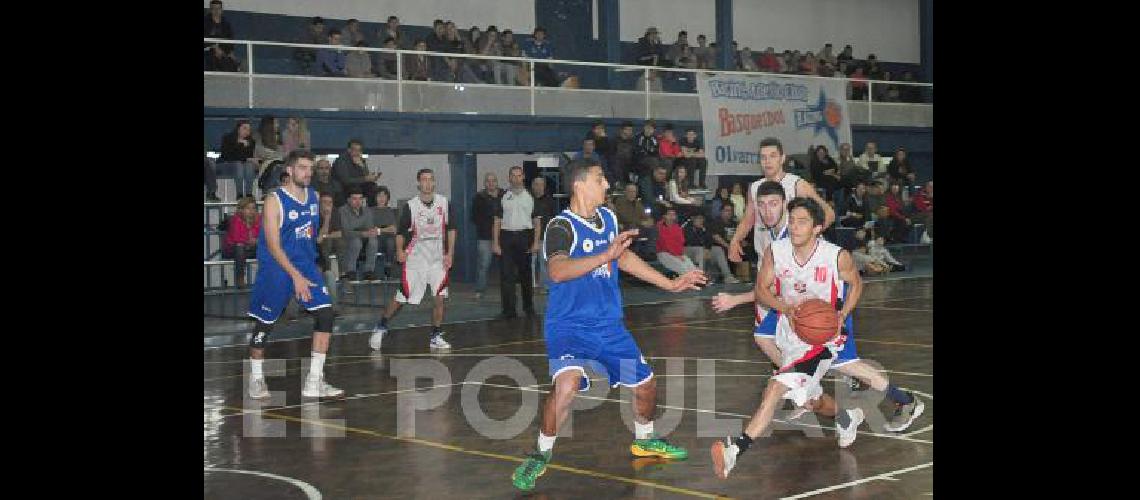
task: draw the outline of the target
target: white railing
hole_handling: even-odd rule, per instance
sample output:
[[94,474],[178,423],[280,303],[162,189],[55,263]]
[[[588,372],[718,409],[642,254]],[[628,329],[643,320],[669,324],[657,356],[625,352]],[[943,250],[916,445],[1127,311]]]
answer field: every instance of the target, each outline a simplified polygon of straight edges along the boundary
[[[695,101],[683,107],[690,110],[696,109],[696,92],[666,92],[652,90],[651,70],[659,73],[753,75],[763,75],[779,78],[842,80],[849,85],[853,82],[866,82],[866,97],[861,100],[849,100],[849,105],[865,105],[866,124],[873,124],[873,107],[878,106],[912,106],[917,108],[908,110],[923,115],[920,119],[929,120],[932,116],[932,105],[923,103],[880,101],[874,101],[876,86],[888,85],[900,87],[932,88],[933,84],[927,83],[843,78],[729,70],[708,70],[552,59],[543,59],[381,48],[336,46],[335,50],[347,54],[352,51],[395,54],[396,66],[395,79],[338,77],[259,73],[254,73],[253,46],[298,48],[320,50],[334,48],[330,45],[204,38],[205,43],[224,43],[245,46],[245,72],[204,72],[205,76],[219,79],[242,78],[246,81],[245,105],[250,108],[255,107],[257,80],[269,80],[307,82],[356,82],[365,86],[369,84],[377,86],[374,91],[368,91],[367,104],[354,109],[378,110],[382,104],[378,99],[384,87],[394,85],[396,97],[394,111],[433,111],[432,106],[443,94],[424,96],[420,89],[420,106],[408,106],[405,102],[406,87],[450,89],[462,92],[468,88],[486,92],[471,99],[476,102],[502,91],[527,91],[529,95],[529,108],[527,112],[532,116],[545,113],[536,107],[536,96],[549,91],[557,91],[560,99],[575,92],[596,96],[599,92],[614,99],[637,96],[644,101],[643,118],[663,118],[653,115],[653,97],[666,97],[672,99],[690,99]],[[463,59],[518,63],[528,68],[529,80],[525,86],[489,83],[465,83],[413,80],[405,79],[404,55],[422,55],[437,58]],[[552,87],[536,85],[535,63],[604,68],[619,72],[640,71],[646,87],[642,90],[628,90]],[[620,112],[611,100],[612,117],[634,118],[629,111]],[[287,100],[300,98],[301,91],[293,90],[283,97]],[[700,119],[698,116],[673,117],[673,119]],[[478,111],[453,111],[469,114],[478,114]],[[504,111],[492,107],[492,110],[512,114],[508,108]],[[861,110],[853,109],[853,120]],[[267,105],[262,107],[304,107]],[[602,115],[585,113],[588,118]],[[590,104],[588,99],[577,104]]]

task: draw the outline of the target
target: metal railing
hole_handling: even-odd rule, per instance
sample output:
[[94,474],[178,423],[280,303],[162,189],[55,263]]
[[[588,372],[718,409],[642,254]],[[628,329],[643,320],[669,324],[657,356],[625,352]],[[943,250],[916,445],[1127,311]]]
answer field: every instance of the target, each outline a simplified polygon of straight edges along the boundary
[[[867,88],[863,99],[849,99],[853,121],[874,125],[875,110],[888,117],[882,124],[911,124],[886,121],[931,122],[932,106],[928,103],[875,101],[877,91],[892,87],[917,89],[923,101],[931,101],[933,85],[929,83],[858,79],[729,70],[709,70],[553,59],[546,59],[364,47],[205,38],[203,42],[236,44],[245,47],[245,72],[206,72],[206,105],[222,107],[274,107],[307,109],[436,112],[475,114],[515,114],[628,118],[699,119],[695,80],[696,74],[739,75],[762,75],[778,78],[844,80],[850,90],[852,82],[864,82]],[[266,48],[281,47],[319,51],[332,49],[347,54],[354,52],[394,54],[396,63],[395,79],[318,76],[276,73],[255,73],[254,46]],[[408,79],[404,56],[424,56],[425,62],[458,59],[467,66],[484,62],[518,64],[526,68],[527,81],[522,85]],[[604,80],[612,87],[626,72],[640,72],[644,89],[584,88],[539,85],[536,79],[536,64],[607,71]],[[656,73],[668,76],[673,88],[656,90]],[[232,87],[235,80],[244,80],[244,88]],[[381,99],[385,94],[395,94],[395,100]],[[520,92],[527,92],[525,101]]]

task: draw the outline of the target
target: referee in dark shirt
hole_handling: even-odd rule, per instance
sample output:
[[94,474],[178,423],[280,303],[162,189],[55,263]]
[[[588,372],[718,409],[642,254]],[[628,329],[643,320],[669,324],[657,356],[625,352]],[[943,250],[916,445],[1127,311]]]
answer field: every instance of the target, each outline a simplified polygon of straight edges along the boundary
[[[557,202],[546,190],[546,181],[544,177],[539,176],[532,179],[532,195],[534,199],[534,210],[532,216],[538,223],[536,228],[539,242],[544,241],[546,225],[557,213]],[[535,272],[536,290],[541,294],[546,293],[546,273],[545,262],[541,255],[541,247],[538,252],[531,253],[534,263],[533,268]]]

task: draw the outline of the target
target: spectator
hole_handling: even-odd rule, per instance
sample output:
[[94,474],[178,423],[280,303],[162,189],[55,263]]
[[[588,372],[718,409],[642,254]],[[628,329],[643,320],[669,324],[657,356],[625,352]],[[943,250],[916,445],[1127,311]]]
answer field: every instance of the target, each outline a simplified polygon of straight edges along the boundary
[[[536,27],[533,33],[533,38],[525,41],[522,49],[526,56],[535,59],[553,59],[553,47],[546,39],[546,30],[542,27]],[[550,64],[535,64],[534,68],[536,84],[544,86],[559,86],[559,80]]]
[[[208,156],[204,156],[204,183],[206,190],[206,195],[205,200],[208,202],[218,202],[222,201],[216,196],[217,188],[217,183],[216,178],[217,168],[215,162]],[[209,146],[204,140],[204,153],[209,151]]]
[[891,243],[905,243],[907,239],[908,231],[911,225],[911,221],[905,213],[904,204],[901,193],[900,184],[895,183],[891,183],[888,191],[884,199],[885,205],[888,209],[888,216],[896,222],[893,226],[893,231],[887,232],[881,232],[878,234],[888,237]]
[[346,22],[345,28],[342,34],[343,38],[345,39],[346,45],[356,47],[361,42],[367,43],[367,39],[357,19],[348,19]]
[[866,63],[866,73],[869,78],[873,80],[884,80],[882,68],[879,65],[875,54],[869,54]]
[[758,68],[760,71],[771,72],[775,73],[780,72],[780,64],[774,52],[773,47],[769,47],[760,55],[759,60]]
[[[470,63],[474,60],[463,58],[448,58],[447,61],[453,77],[451,81],[466,83],[483,83],[475,74]],[[475,54],[475,49],[469,38],[462,36],[454,23],[449,21],[447,24],[447,39],[450,45],[450,52],[458,54]]]
[[632,181],[630,174],[636,174],[637,169],[636,158],[636,139],[634,138],[633,125],[631,121],[625,121],[620,124],[619,137],[615,139],[611,151],[612,159],[608,161],[618,182],[623,183]]
[[835,58],[838,63],[848,62],[848,63],[854,59],[852,54],[853,50],[851,45],[845,45],[843,51]]
[[871,219],[869,210],[865,200],[867,193],[867,185],[863,182],[858,182],[853,192],[848,196],[845,208],[845,213],[838,219],[841,227],[862,228]]
[[334,201],[334,206],[338,207],[347,202],[347,197],[344,188],[337,179],[332,176],[332,167],[327,158],[321,158],[316,165],[316,173],[313,177],[312,186],[318,193],[330,195]]
[[660,163],[664,166],[671,172],[675,165],[676,159],[681,156],[681,147],[676,139],[672,123],[665,125],[662,135],[659,138],[659,145]]
[[502,193],[497,182],[497,176],[493,173],[487,173],[485,177],[485,189],[477,193],[473,201],[472,214],[472,221],[475,225],[477,237],[477,261],[475,295],[475,300],[480,300],[487,287],[487,275],[495,255],[492,251],[492,231],[495,213],[500,210]]
[[657,260],[657,229],[650,214],[643,213],[638,222],[638,233],[635,240],[630,246],[638,256],[647,262],[652,262]]
[[621,231],[637,228],[640,217],[645,213],[645,207],[641,199],[638,195],[638,189],[636,185],[632,183],[627,183],[624,188],[624,195],[620,197],[616,197],[611,201],[610,205],[616,216]]
[[706,35],[702,34],[697,37],[698,46],[691,49],[698,69],[711,69],[715,68],[713,49],[706,45],[707,41]]
[[584,160],[593,159],[597,161],[604,171],[608,170],[607,164],[606,160],[602,154],[596,151],[595,140],[587,138],[582,141],[582,150],[576,153],[573,158],[575,160]]
[[737,69],[744,71],[759,71],[759,68],[750,48],[745,46],[740,55],[740,67]]
[[[733,274],[726,258],[731,238],[728,234],[728,229],[736,227],[733,217],[734,208],[730,203],[724,203],[718,208],[716,217],[709,218],[707,226],[709,238],[711,245],[707,247],[712,259],[717,265],[723,275],[724,283],[733,284],[741,282]],[[727,197],[727,188],[725,192]]]
[[398,16],[389,16],[385,25],[378,30],[377,40],[386,40],[391,37],[397,46],[392,48],[401,48],[405,49],[410,46],[407,44],[403,33],[400,29],[400,22]]
[[593,123],[590,131],[586,133],[586,138],[594,140],[594,150],[603,157],[604,161],[602,163],[606,176],[608,182],[615,187],[621,188],[614,183],[621,179],[616,175],[611,165],[613,154],[613,144],[611,140],[607,135],[604,121],[598,120]]
[[870,171],[862,167],[857,158],[852,155],[852,149],[850,143],[842,143],[837,161],[839,167],[842,185],[845,189],[849,190],[853,189],[856,184],[868,182],[871,178]]
[[383,256],[383,260],[381,264],[384,278],[389,278],[395,275],[391,268],[394,264],[397,215],[396,210],[389,206],[390,198],[390,192],[386,186],[378,186],[375,194],[376,205],[372,207],[373,219],[378,236],[379,249]]
[[732,186],[732,190],[730,198],[734,208],[734,218],[739,221],[743,216],[746,201],[743,192],[743,188],[741,182],[734,182]]
[[890,268],[883,262],[870,255],[868,248],[867,243],[863,241],[858,241],[856,247],[851,253],[852,257],[857,269],[861,275],[873,276],[888,273]]
[[[448,40],[446,24],[442,20],[436,19],[433,23],[433,32],[426,39],[426,50],[434,52],[451,52],[451,45]],[[429,79],[433,81],[454,81],[449,76],[449,59],[438,56],[431,56],[427,59],[429,74]]]
[[351,193],[354,186],[360,187],[365,199],[374,204],[377,182],[382,173],[378,172],[370,172],[363,156],[363,143],[356,139],[351,139],[348,144],[347,154],[340,155],[333,164],[333,176],[337,179],[347,192]]
[[258,132],[258,140],[255,146],[254,153],[255,160],[258,164],[259,184],[267,190],[277,187],[276,181],[280,173],[275,167],[283,162],[284,157],[280,151],[280,132],[277,120],[271,116],[263,116],[260,122]]
[[[482,75],[480,75],[485,81],[489,81],[497,84],[513,84],[513,75],[510,68],[506,66],[500,61],[491,61],[481,60],[477,62],[482,68]],[[476,51],[479,55],[490,56],[502,56],[502,46],[499,39],[499,33],[496,26],[490,25],[487,29],[476,42]]]
[[229,175],[233,177],[238,198],[253,196],[256,173],[256,165],[254,157],[255,142],[251,134],[251,126],[249,120],[238,120],[233,131],[224,135],[222,139],[221,155],[218,160],[219,168],[225,175]]
[[921,238],[921,243],[932,243],[933,233],[933,181],[927,181],[919,192],[915,194],[912,200],[915,218],[925,225],[925,231]]
[[867,78],[862,67],[857,67],[854,72],[850,75],[850,95],[852,100],[865,100],[867,97],[867,93],[868,87]]
[[500,288],[502,308],[502,318],[517,318],[514,289],[516,282],[521,286],[522,307],[526,316],[534,316],[532,274],[529,255],[537,252],[540,247],[536,226],[539,222],[535,216],[534,199],[525,187],[523,169],[519,166],[514,166],[509,171],[510,189],[503,194],[500,200],[500,208],[496,210],[492,232],[492,251],[502,257],[500,272]]
[[[907,103],[919,103],[923,102],[921,95],[921,87],[917,85],[899,85],[899,101]],[[904,71],[901,81],[903,82],[914,83],[916,82],[913,72],[909,71]]]
[[634,153],[637,174],[642,177],[650,175],[650,174],[656,166],[661,165],[659,147],[659,140],[655,133],[655,121],[651,119],[645,122],[643,126],[643,133],[636,138]]
[[[893,84],[874,83],[873,100],[877,102],[899,102],[898,86]],[[888,81],[892,81],[892,74],[888,71],[884,71],[881,77],[881,80]]]
[[832,199],[834,194],[841,187],[839,168],[835,161],[830,157],[829,152],[825,145],[820,145],[815,148],[815,152],[811,159],[810,166],[813,181],[815,185],[825,190],[825,199]]
[[879,208],[885,205],[885,198],[884,194],[885,190],[882,183],[878,181],[871,181],[867,183],[867,191],[863,198],[868,211],[872,219],[876,219]]
[[[544,241],[546,227],[549,222],[558,212],[556,200],[546,191],[546,178],[542,176],[536,176],[532,181],[531,193],[534,200],[534,217],[538,223],[535,229],[537,233],[537,239],[540,243]],[[541,294],[545,294],[547,285],[546,265],[541,253],[535,250],[532,254],[532,266],[535,271],[536,290]]]
[[871,177],[876,180],[886,177],[885,162],[877,152],[877,144],[874,142],[867,142],[864,151],[857,159],[858,164],[863,168],[866,169]]
[[822,49],[821,48],[817,56],[820,61],[825,61],[833,65],[837,63],[836,57],[833,53],[833,45],[830,43],[826,43]]
[[[233,29],[228,20],[223,18],[224,10],[222,1],[218,0],[211,0],[209,7],[209,12],[204,19],[204,38],[211,38],[234,39],[234,34]],[[232,45],[212,43],[205,45],[205,54],[207,61],[215,57],[220,58],[222,53],[221,48],[226,45],[232,50]]]
[[226,72],[237,72],[241,71],[241,63],[234,53],[234,47],[230,44],[222,44],[207,53],[207,59],[205,65],[205,71]]
[[[376,75],[385,79],[395,79],[397,75],[397,53],[383,52],[374,52],[373,55],[372,67]],[[388,37],[382,41],[382,47],[386,49],[397,49],[397,40],[391,37]]]
[[234,260],[234,273],[236,286],[240,288],[246,285],[245,275],[246,259],[256,255],[256,250],[260,225],[260,217],[258,217],[256,202],[252,197],[238,199],[236,212],[229,220],[221,255],[225,258]]
[[658,261],[667,269],[678,274],[683,274],[697,267],[684,252],[685,239],[682,228],[677,222],[677,216],[676,209],[670,207],[666,209],[661,221],[657,223],[657,243],[656,248]]
[[[405,78],[409,80],[423,81],[427,81],[431,79],[431,62],[425,54],[406,54],[404,57]],[[427,51],[428,49],[425,40],[421,39],[416,41],[414,46],[414,50],[419,51]]]
[[816,75],[818,72],[818,64],[816,58],[813,53],[809,51],[801,61],[800,64],[800,74],[807,75]]
[[689,192],[691,185],[687,167],[683,165],[676,167],[673,171],[673,177],[668,184],[668,193],[670,202],[674,204],[680,214],[687,218],[699,212],[702,204],[701,200],[689,196]]
[[[365,208],[365,200],[363,190],[358,186],[349,188],[348,203],[338,209],[331,230],[340,232],[342,237],[338,259],[342,271],[341,280],[346,281],[377,279],[375,272],[376,255],[379,249],[377,224],[373,221],[373,211]],[[357,272],[357,262],[363,249],[364,253],[363,276]]]
[[331,270],[331,264],[328,257],[335,252],[336,245],[339,243],[341,236],[341,231],[332,231],[333,220],[336,216],[333,197],[327,193],[322,193],[318,191],[319,195],[320,211],[320,222],[321,226],[318,232],[317,244],[318,250],[318,262],[323,274]]
[[652,175],[643,176],[640,182],[640,192],[641,198],[646,205],[650,208],[655,220],[659,219],[664,212],[664,210],[673,206],[668,195],[668,186],[666,169],[660,165],[654,168]]
[[[663,80],[661,77],[659,72],[655,70],[648,70],[648,87],[650,92],[663,92]],[[645,91],[647,83],[645,71],[641,71],[635,85],[635,90],[640,91]]]
[[907,186],[913,185],[916,181],[916,176],[909,162],[906,150],[900,146],[896,148],[894,156],[891,160],[887,170],[891,183],[899,182]]
[[281,155],[286,156],[292,151],[297,149],[306,150],[310,149],[311,139],[305,119],[298,117],[290,117],[287,121],[287,125],[282,138]]
[[879,236],[866,243],[866,247],[869,255],[873,258],[886,265],[889,271],[893,272],[906,270],[906,266],[895,258],[886,247],[884,237]]
[[[511,77],[505,83],[510,84],[529,85],[529,74],[524,65],[515,62],[507,61],[501,63],[505,68],[500,70]],[[522,51],[513,35],[513,30],[507,29],[501,33],[501,43],[500,41],[502,55],[506,57],[522,57]]]
[[701,212],[693,215],[687,223],[683,224],[684,244],[684,255],[690,259],[698,269],[705,270],[704,264],[709,255],[708,247],[711,246],[711,237],[705,224],[705,216]]
[[[311,21],[304,35],[301,36],[297,43],[316,45],[326,44],[328,38],[325,32],[324,20],[320,17],[314,17]],[[293,53],[294,59],[298,61],[301,74],[308,75],[318,74],[316,64],[317,52],[311,48],[296,48]]]
[[[374,77],[371,58],[369,52],[361,50],[355,50],[349,52],[346,57],[345,66],[347,76],[355,78],[369,78]],[[354,47],[367,47],[367,43],[362,40],[354,43]]]
[[704,151],[703,143],[697,137],[697,132],[692,128],[687,128],[683,139],[678,143],[681,150],[681,158],[675,160],[675,165],[680,164],[686,165],[693,174],[694,185],[702,189],[706,189],[705,176],[707,169],[707,162]]
[[686,31],[680,31],[677,36],[675,43],[670,46],[666,53],[665,58],[671,66],[678,67],[682,67],[682,58],[685,57],[688,52],[687,50],[689,46],[687,37],[688,35]]
[[[336,49],[320,49],[317,54],[317,61],[318,71],[321,76],[347,76],[346,69],[346,57],[344,53]],[[327,44],[334,47],[341,45],[341,32],[335,28],[329,31]]]
[[720,217],[721,208],[726,205],[732,206],[732,202],[730,198],[729,187],[719,187],[716,194],[709,204],[709,221]]
[[636,63],[640,65],[651,66],[665,66],[665,50],[660,41],[659,33],[657,27],[649,27],[643,37],[638,40],[636,48]]

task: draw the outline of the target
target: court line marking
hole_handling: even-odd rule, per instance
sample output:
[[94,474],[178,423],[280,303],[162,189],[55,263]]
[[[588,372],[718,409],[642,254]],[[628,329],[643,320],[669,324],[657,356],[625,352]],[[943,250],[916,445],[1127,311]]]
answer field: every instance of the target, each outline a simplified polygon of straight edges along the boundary
[[[933,348],[933,345],[891,341],[882,341],[862,338],[857,336],[855,340],[857,344],[867,342],[894,345],[900,345],[929,348]],[[739,329],[719,328],[696,326],[687,326],[688,328],[697,329],[718,331],[725,332],[725,331],[753,333],[753,329]]]
[[917,434],[925,432],[930,431],[933,429],[933,424],[932,424],[915,431],[914,431],[904,434],[904,435],[909,437]]
[[[323,402],[317,401],[312,401],[304,403],[270,408],[255,408],[246,410],[241,413],[253,413],[272,410],[281,410],[297,408],[314,405],[328,405],[343,401],[362,399],[394,394],[447,387],[466,384],[466,381],[444,384],[427,387],[417,387],[406,389],[389,391],[378,393],[357,394],[338,399],[327,400]],[[234,416],[240,413],[221,415],[222,418]],[[210,405],[215,409],[220,408],[216,405]],[[243,390],[243,405],[245,395]]]
[[[689,408],[670,405],[656,404],[656,407],[661,408],[729,416],[749,419],[753,416],[720,411],[695,408]],[[912,438],[891,434],[884,434],[866,431],[856,431],[860,434],[932,445],[933,441]],[[478,384],[484,386],[547,394],[551,391],[541,389],[471,381],[469,384]],[[580,398],[619,403],[629,404],[632,402],[626,400],[576,394],[574,398]],[[773,422],[778,422],[790,425],[832,430],[832,427],[794,422],[790,422],[773,418]]]
[[[309,424],[391,440],[422,445],[449,451],[519,463],[524,462],[523,458],[476,450],[418,438],[397,436],[370,430],[334,424],[322,421],[265,412],[261,411],[261,416]],[[720,495],[638,479],[621,476],[574,467],[551,463],[546,468],[587,476],[618,481],[627,483],[661,489],[667,491],[698,497],[718,499],[727,497]],[[238,411],[245,412],[246,410],[227,406],[221,408]]]
[[320,492],[310,484],[297,479],[265,472],[248,470],[220,468],[208,466],[204,468],[204,472],[225,472],[261,476],[286,482],[300,489],[311,500],[321,500],[322,496]]
[[823,493],[855,486],[864,483],[877,480],[893,480],[895,475],[897,475],[933,466],[933,461],[927,463],[892,471],[861,479],[835,485],[798,494],[793,496],[783,497],[783,500],[792,500],[814,496]]

